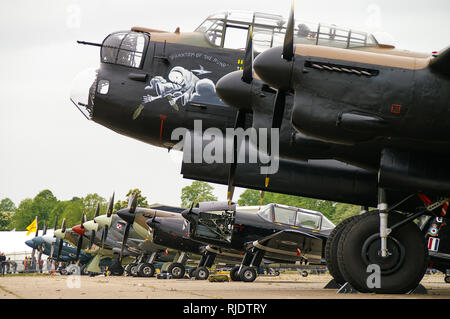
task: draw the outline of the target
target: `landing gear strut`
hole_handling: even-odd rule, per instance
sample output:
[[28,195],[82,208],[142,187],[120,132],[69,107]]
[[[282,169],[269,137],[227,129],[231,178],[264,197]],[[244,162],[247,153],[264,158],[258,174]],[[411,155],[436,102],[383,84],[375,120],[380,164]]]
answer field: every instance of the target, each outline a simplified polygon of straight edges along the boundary
[[171,274],[172,278],[179,279],[183,278],[185,274],[185,269],[184,264],[186,261],[187,257],[185,252],[182,252],[179,256],[176,261],[172,263],[168,266],[167,271]]
[[428,251],[423,234],[412,220],[423,214],[423,212],[412,215],[407,218],[400,214],[392,211],[392,207],[388,209],[384,190],[380,190],[378,210],[358,216],[347,223],[341,231],[341,236],[338,242],[337,257],[339,270],[345,281],[361,292],[392,293],[406,293],[416,288],[419,284],[425,273],[428,263]]
[[192,276],[196,278],[198,280],[204,280],[208,279],[209,275],[209,270],[207,269],[213,266],[214,262],[217,254],[213,253],[209,251],[206,251],[202,257],[199,263],[197,268],[194,269],[196,270],[191,270],[192,272]]
[[262,250],[255,247],[245,253],[244,257],[240,266],[233,268],[230,272],[230,276],[232,281],[253,282],[257,277],[256,267],[258,267],[261,263],[265,252]]

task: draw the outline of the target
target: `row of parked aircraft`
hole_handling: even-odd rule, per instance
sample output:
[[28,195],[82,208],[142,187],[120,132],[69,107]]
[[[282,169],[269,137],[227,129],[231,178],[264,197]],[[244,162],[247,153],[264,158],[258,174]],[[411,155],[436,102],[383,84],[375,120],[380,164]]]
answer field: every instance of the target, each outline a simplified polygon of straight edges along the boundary
[[103,273],[102,266],[107,266],[112,275],[122,275],[125,271],[128,275],[150,277],[155,274],[155,263],[170,263],[167,270],[173,278],[184,278],[186,271],[185,265],[188,261],[197,263],[196,267],[189,269],[189,276],[202,280],[208,279],[209,269],[216,263],[234,266],[230,273],[231,280],[251,282],[255,280],[257,275],[256,268],[263,264],[284,263],[321,265],[325,263],[324,254],[326,240],[335,225],[319,212],[276,204],[271,204],[260,207],[236,207],[235,203],[230,206],[227,202],[204,202],[188,209],[154,204],[150,208],[136,207],[136,196],[130,196],[128,207],[112,213],[114,196],[110,199],[107,212],[99,216],[99,204],[93,220],[86,221],[84,214],[81,223],[68,229],[63,219],[61,228],[54,231],[54,235],[43,234],[27,241],[28,245],[39,252],[39,261],[43,253],[55,261],[75,262],[80,264],[82,274],[94,274]]
[[[160,147],[183,150],[183,159],[192,158],[212,146],[196,142],[196,121],[202,120],[201,135],[212,129],[224,133],[228,129],[274,129],[279,136],[271,134],[279,147],[276,157],[273,148],[262,149],[261,144],[249,138],[239,143],[233,137],[215,141],[216,145],[233,145],[233,159],[242,154],[247,158],[253,148],[269,156],[271,163],[279,163],[277,172],[260,174],[267,162],[209,161],[183,161],[181,169],[183,177],[228,185],[229,205],[236,186],[361,205],[368,213],[346,221],[331,234],[330,248],[326,250],[328,267],[335,278],[350,283],[358,292],[407,293],[419,284],[430,262],[446,270],[450,256],[445,231],[450,194],[450,170],[446,158],[449,152],[450,48],[428,54],[400,50],[371,34],[330,25],[316,24],[295,20],[293,7],[288,18],[264,13],[238,14],[226,12],[210,16],[193,32],[182,33],[178,28],[173,32],[138,27],[108,35],[102,43],[80,42],[100,47],[100,66],[76,78],[72,101],[87,118],[123,135]],[[373,264],[380,268],[381,285],[367,287],[368,269]],[[305,231],[305,242],[310,244],[310,259],[318,253],[320,236]],[[427,217],[434,221],[429,239],[425,236],[414,220]],[[259,260],[260,238],[256,241],[241,270]],[[179,127],[184,128],[183,146],[194,143],[194,148],[181,147],[171,134]],[[203,215],[194,208],[184,216],[193,226]],[[234,228],[230,238],[239,237],[240,228]],[[224,232],[213,243],[226,241]],[[294,229],[282,233],[290,239]],[[227,215],[223,215],[223,226],[227,226]],[[175,223],[182,220],[163,217]],[[203,228],[199,226],[196,234],[202,234]],[[298,247],[302,256],[308,252]]]
[[[106,268],[112,275],[122,275],[125,271],[128,276],[151,277],[155,275],[157,266],[161,267],[161,263],[168,263],[167,271],[173,279],[183,278],[187,275],[198,280],[206,280],[209,276],[209,271],[214,264],[231,266],[230,277],[233,281],[253,282],[257,277],[257,267],[276,263],[304,265],[332,265],[326,261],[331,250],[336,250],[327,239],[346,223],[341,224],[338,228],[320,212],[277,204],[270,204],[263,206],[236,207],[234,203],[230,206],[228,202],[204,202],[188,209],[155,204],[147,208],[136,207],[137,197],[130,195],[128,207],[117,211],[113,214],[112,209],[115,195],[110,198],[106,214],[99,215],[99,204],[93,220],[86,221],[84,213],[80,224],[67,229],[63,220],[60,230],[55,228],[53,235],[47,235],[45,227],[43,233],[25,243],[38,252],[39,262],[42,254],[47,255],[50,262],[62,262],[79,265],[81,275],[104,273]],[[427,217],[420,225],[423,236],[429,236],[429,231],[435,221]],[[330,270],[338,287],[345,283],[345,279],[339,276],[335,269]],[[66,267],[61,273],[77,269],[74,267]],[[186,269],[187,263],[196,267]],[[435,267],[439,269],[442,265],[438,263]],[[359,218],[360,214],[349,219]]]

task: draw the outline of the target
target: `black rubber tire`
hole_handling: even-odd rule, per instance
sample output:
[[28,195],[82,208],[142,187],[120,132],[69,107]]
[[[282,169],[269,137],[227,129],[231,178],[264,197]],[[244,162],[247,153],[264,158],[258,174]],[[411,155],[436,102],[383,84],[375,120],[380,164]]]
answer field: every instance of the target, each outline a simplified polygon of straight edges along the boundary
[[232,281],[241,281],[240,276],[239,277],[238,272],[240,268],[240,266],[235,266],[237,267],[233,267],[230,272],[230,277]]
[[446,283],[450,283],[450,275],[446,275],[444,279],[444,280]]
[[194,273],[197,280],[207,280],[209,276],[209,270],[205,267],[198,267],[195,271]]
[[307,277],[308,276],[308,272],[304,270],[304,271],[301,272],[301,276],[303,277]]
[[124,268],[121,263],[117,259],[113,259],[115,260],[112,260],[110,265],[108,268],[108,270],[112,276],[122,276],[124,272]]
[[246,266],[244,267],[243,267],[239,275],[241,281],[246,282],[254,282],[257,277],[257,273],[255,269],[256,268]]
[[[363,252],[363,246],[370,237],[376,238],[372,245],[379,245],[379,240],[377,236],[379,232],[379,216],[378,211],[366,214],[362,214],[362,218],[354,220],[347,225],[343,232],[339,241],[337,254],[338,258],[339,268],[345,280],[351,284],[354,288],[361,292],[370,292],[392,294],[400,294],[409,292],[418,286],[426,271],[428,264],[428,251],[425,239],[422,233],[415,223],[410,222],[399,228],[394,229],[388,237],[388,245],[401,245],[403,252],[403,256],[400,262],[394,262],[391,270],[387,273],[382,270],[380,278],[380,288],[369,288],[366,282],[369,275],[366,271],[369,264],[375,264],[379,262],[365,260]],[[388,218],[388,225],[389,227],[403,220],[403,216],[397,213],[391,212]],[[395,258],[401,254],[394,254],[392,258]]]
[[327,267],[330,273],[330,274],[339,285],[342,285],[346,282],[340,271],[338,263],[337,252],[339,240],[341,237],[342,232],[347,225],[354,220],[361,217],[361,215],[355,215],[357,216],[352,216],[340,222],[333,230],[330,234],[327,240],[325,248],[325,256]]
[[132,276],[131,269],[132,267],[138,265],[135,263],[130,263],[126,265],[124,269],[125,273],[129,276]]
[[140,263],[137,267],[137,273],[139,277],[150,277],[154,276],[155,272],[155,268],[153,264],[147,263]]
[[174,279],[180,279],[184,277],[185,272],[185,268],[183,264],[179,263],[171,263],[167,269],[168,273],[170,273]]
[[189,278],[195,278],[195,272],[197,268],[198,267],[194,267],[190,269],[189,270],[188,272]]

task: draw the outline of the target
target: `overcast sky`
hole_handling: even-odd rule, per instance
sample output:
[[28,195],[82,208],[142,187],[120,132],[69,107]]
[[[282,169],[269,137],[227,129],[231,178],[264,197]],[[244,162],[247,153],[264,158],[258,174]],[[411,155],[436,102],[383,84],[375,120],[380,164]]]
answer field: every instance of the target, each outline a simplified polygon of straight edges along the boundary
[[[181,188],[193,182],[182,178],[178,161],[164,149],[157,148],[118,134],[84,118],[69,100],[72,79],[83,69],[99,66],[99,48],[77,45],[76,40],[99,42],[111,32],[130,29],[133,25],[172,31],[179,26],[182,31],[192,31],[211,13],[227,10],[247,10],[288,15],[290,0],[272,1],[251,0],[206,1],[166,0],[162,1],[38,0],[0,1],[0,198],[9,197],[18,205],[20,201],[48,188],[61,200],[96,192],[107,199],[114,190],[117,197],[123,199],[128,189],[139,187],[150,201],[176,205],[180,203]],[[296,17],[315,22],[325,22],[372,32],[385,31],[395,38],[397,47],[416,51],[429,52],[442,49],[450,44],[450,0],[417,1],[315,0],[311,1],[296,1]],[[215,185],[215,194],[222,200],[226,200],[226,186]],[[243,190],[239,188],[235,194],[235,200]]]

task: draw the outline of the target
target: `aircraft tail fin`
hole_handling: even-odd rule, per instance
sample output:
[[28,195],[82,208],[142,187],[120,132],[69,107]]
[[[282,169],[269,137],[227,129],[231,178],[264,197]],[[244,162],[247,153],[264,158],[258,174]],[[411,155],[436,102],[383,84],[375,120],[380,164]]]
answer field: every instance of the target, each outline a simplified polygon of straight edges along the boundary
[[431,60],[430,63],[429,67],[435,72],[443,74],[450,76],[450,46],[448,46],[448,47],[442,50],[438,53],[436,57]]

